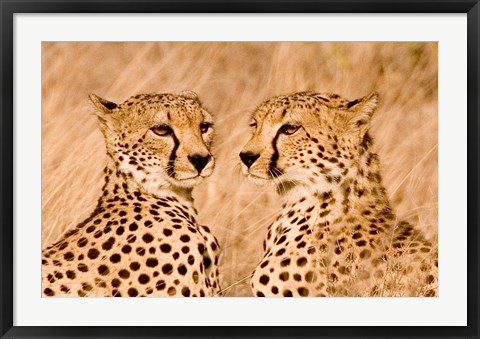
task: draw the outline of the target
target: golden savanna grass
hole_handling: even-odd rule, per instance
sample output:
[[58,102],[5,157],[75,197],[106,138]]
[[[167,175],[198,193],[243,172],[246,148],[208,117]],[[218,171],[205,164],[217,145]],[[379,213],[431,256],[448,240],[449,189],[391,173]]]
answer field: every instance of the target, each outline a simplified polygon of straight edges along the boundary
[[227,296],[250,296],[247,277],[261,258],[263,238],[267,227],[279,209],[279,198],[271,187],[256,187],[240,176],[238,153],[249,137],[248,116],[259,103],[272,96],[302,90],[337,93],[349,99],[355,99],[375,90],[381,95],[381,105],[372,122],[372,134],[375,139],[375,147],[382,161],[384,182],[398,217],[414,222],[429,238],[436,242],[437,226],[437,128],[438,116],[437,93],[437,43],[145,43],[49,43],[42,44],[42,187],[43,247],[55,241],[65,229],[72,227],[89,215],[96,203],[103,181],[102,171],[106,161],[103,138],[86,97],[92,92],[112,101],[121,102],[134,94],[155,92],[160,93],[193,89],[215,117],[216,140],[213,151],[217,165],[214,174],[194,190],[195,205],[199,211],[199,222],[210,226],[222,246],[221,265],[221,282]]

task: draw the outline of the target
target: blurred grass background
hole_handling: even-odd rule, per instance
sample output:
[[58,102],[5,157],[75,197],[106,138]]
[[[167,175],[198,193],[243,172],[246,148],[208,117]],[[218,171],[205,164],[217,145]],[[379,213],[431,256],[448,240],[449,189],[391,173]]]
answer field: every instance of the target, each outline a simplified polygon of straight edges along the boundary
[[194,190],[195,204],[199,211],[199,222],[210,226],[222,245],[221,268],[221,282],[227,296],[250,296],[247,277],[261,258],[263,238],[267,227],[279,209],[279,198],[271,188],[254,186],[240,176],[237,154],[249,137],[248,117],[258,104],[272,96],[302,90],[337,93],[349,99],[355,99],[375,90],[380,93],[381,103],[372,123],[372,134],[383,164],[384,181],[398,217],[414,222],[432,239],[437,239],[437,191],[438,186],[437,137],[438,131],[437,74],[438,70],[437,43],[322,43],[215,43],[150,43],[44,42],[42,46],[42,225],[43,247],[56,240],[64,230],[83,220],[91,211],[96,203],[103,181],[102,170],[105,164],[104,142],[86,95],[93,92],[111,101],[120,102],[135,94],[155,92],[159,93],[192,90],[198,93],[203,103],[215,115],[217,136],[213,151],[217,162],[215,173]]

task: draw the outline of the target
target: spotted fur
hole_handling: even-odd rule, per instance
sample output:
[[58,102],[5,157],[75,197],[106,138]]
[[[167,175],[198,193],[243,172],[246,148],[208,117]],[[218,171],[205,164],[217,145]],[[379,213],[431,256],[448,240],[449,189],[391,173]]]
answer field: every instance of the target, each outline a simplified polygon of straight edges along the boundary
[[212,117],[202,106],[194,92],[183,92],[179,94],[150,94],[134,96],[119,105],[91,94],[90,99],[94,106],[105,139],[108,163],[105,169],[105,182],[97,205],[91,216],[74,228],[67,231],[60,240],[43,251],[42,268],[43,296],[112,296],[116,297],[159,296],[213,296],[220,290],[217,271],[219,244],[208,228],[197,223],[191,193],[193,186],[212,173],[214,162],[209,150],[212,137]]
[[370,296],[435,296],[437,292],[437,249],[416,228],[406,222],[398,221],[393,213],[382,182],[378,155],[371,150],[373,141],[368,132],[370,120],[377,107],[378,95],[373,93],[361,99],[349,101],[335,94],[322,94],[310,92],[301,92],[270,99],[259,106],[252,116],[253,135],[240,154],[243,174],[258,184],[275,184],[284,201],[282,210],[274,223],[269,226],[264,243],[264,254],[253,274],[251,286],[255,296],[340,296],[347,295]]

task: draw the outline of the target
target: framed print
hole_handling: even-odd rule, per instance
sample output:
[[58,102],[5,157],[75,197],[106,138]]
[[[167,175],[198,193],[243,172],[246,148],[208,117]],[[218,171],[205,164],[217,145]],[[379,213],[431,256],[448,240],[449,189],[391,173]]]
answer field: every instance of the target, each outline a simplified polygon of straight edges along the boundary
[[478,219],[476,210],[478,190],[478,1],[418,2],[354,1],[274,2],[86,2],[82,3],[2,1],[2,227],[2,337],[31,337],[375,337],[478,337]]

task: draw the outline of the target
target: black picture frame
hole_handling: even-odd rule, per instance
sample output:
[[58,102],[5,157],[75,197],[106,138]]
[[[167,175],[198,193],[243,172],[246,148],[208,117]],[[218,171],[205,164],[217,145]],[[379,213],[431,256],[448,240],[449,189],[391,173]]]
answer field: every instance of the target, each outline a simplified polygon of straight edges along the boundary
[[[278,337],[320,337],[324,338],[393,337],[479,338],[479,314],[478,291],[479,254],[478,247],[480,241],[478,229],[479,159],[480,130],[479,117],[480,90],[479,85],[479,27],[480,5],[478,0],[321,0],[263,0],[257,1],[195,0],[139,0],[114,0],[86,1],[48,0],[31,1],[0,0],[1,24],[1,78],[0,91],[1,108],[0,189],[1,193],[0,216],[1,259],[0,264],[0,335],[4,338],[96,338],[117,337],[121,338],[180,337],[246,337],[255,338]],[[321,327],[230,327],[222,326],[214,327],[64,327],[26,327],[13,325],[13,229],[15,221],[13,217],[13,198],[15,193],[13,187],[14,169],[13,114],[13,18],[15,13],[158,13],[164,13],[467,13],[468,67],[468,124],[467,128],[468,148],[468,324],[464,327],[431,327],[427,326],[413,327],[335,327],[331,326]]]

